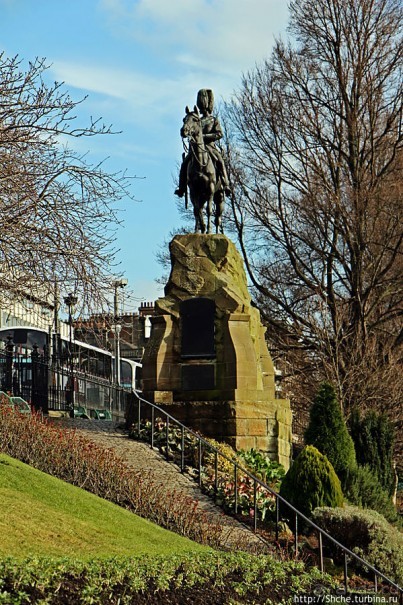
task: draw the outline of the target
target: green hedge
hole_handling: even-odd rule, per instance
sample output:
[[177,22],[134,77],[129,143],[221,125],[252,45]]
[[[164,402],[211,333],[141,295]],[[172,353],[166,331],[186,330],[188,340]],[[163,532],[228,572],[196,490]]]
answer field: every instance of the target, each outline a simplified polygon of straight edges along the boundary
[[[342,508],[317,508],[312,515],[316,523],[345,546],[360,556],[399,585],[403,585],[403,535],[387,522],[384,517],[375,511],[358,509],[358,507],[348,506]],[[331,549],[333,555],[337,557],[338,553],[331,544],[326,543],[326,547]]]
[[367,412],[365,416],[361,416],[359,410],[355,409],[351,415],[349,423],[351,435],[353,439],[358,463],[363,466],[369,466],[377,477],[383,489],[390,495],[393,493],[395,484],[395,473],[393,468],[394,428],[387,416],[383,414],[379,414],[374,411]]

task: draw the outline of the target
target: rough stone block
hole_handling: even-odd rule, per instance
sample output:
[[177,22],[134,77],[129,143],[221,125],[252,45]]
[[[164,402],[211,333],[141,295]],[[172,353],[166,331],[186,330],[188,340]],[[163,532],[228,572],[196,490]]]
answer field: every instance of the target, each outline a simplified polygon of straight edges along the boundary
[[280,400],[276,400],[278,404],[276,415],[278,422],[288,425],[292,425],[292,412],[291,412],[289,400]]
[[237,450],[241,450],[239,449],[245,450],[256,449],[256,438],[252,436],[238,435],[234,438],[232,447],[233,447]]
[[246,434],[253,436],[263,436],[267,437],[268,431],[268,424],[266,418],[260,419],[247,419],[247,427]]
[[291,443],[292,432],[290,426],[288,425],[284,425],[279,423],[278,426],[278,439],[287,442]]
[[274,437],[268,435],[265,437],[257,437],[256,442],[256,446],[258,450],[268,452],[277,452],[278,449],[277,444],[277,439]]

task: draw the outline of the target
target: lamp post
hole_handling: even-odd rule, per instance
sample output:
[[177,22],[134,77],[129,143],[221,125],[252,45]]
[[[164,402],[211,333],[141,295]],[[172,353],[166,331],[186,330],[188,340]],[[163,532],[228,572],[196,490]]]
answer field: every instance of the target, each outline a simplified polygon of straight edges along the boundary
[[13,380],[12,376],[13,374],[13,362],[14,348],[13,339],[10,334],[7,338],[7,342],[5,348],[6,353],[5,364],[5,378],[4,391],[11,393],[13,385],[12,386]]
[[115,368],[116,366],[115,374],[115,378],[117,386],[120,386],[121,380],[120,357],[120,334],[122,327],[119,323],[114,323],[115,345]]
[[74,306],[78,303],[78,298],[72,293],[71,293],[63,299],[68,309],[69,336],[69,355],[70,377],[70,393],[71,401],[69,402],[71,407],[70,410],[70,417],[74,418],[74,391],[73,368],[72,333],[72,314]]
[[114,332],[115,336],[114,340],[115,358],[115,382],[119,387],[121,382],[120,361],[120,338],[121,326],[118,320],[119,316],[118,301],[118,289],[124,287],[128,284],[128,280],[124,278],[113,282],[114,290]]

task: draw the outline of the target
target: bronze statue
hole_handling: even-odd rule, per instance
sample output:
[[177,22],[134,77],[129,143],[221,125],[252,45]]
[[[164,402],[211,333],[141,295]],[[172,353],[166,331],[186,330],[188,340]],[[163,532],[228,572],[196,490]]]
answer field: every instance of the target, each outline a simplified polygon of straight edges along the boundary
[[215,145],[215,141],[221,139],[223,135],[219,121],[216,117],[212,115],[214,100],[213,91],[205,89],[198,91],[197,104],[192,112],[186,106],[186,113],[181,130],[181,137],[189,139],[189,153],[183,157],[179,178],[179,187],[174,193],[180,197],[186,196],[188,186],[196,220],[195,231],[204,233],[206,229],[203,216],[203,208],[207,201],[207,233],[211,232],[211,219],[213,202],[216,231],[222,231],[221,219],[224,207],[225,195],[230,195],[227,172],[223,158],[219,150]]

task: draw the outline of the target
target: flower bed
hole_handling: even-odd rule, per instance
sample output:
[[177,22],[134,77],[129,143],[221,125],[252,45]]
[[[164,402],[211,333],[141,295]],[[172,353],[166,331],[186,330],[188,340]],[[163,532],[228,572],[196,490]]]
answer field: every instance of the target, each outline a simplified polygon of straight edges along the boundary
[[323,576],[315,569],[307,571],[302,563],[277,561],[265,556],[254,556],[243,553],[224,553],[213,552],[200,555],[130,558],[117,558],[82,562],[69,559],[30,559],[23,561],[8,559],[0,562],[0,603],[6,605],[34,605],[38,604],[59,605],[158,605],[188,603],[195,605],[222,605],[237,604],[241,605],[277,603],[290,604],[294,603],[294,596],[319,590],[321,595],[335,593],[336,587],[329,577]]
[[[207,438],[200,452],[198,437],[176,426],[169,425],[167,434],[167,423],[158,417],[154,423],[154,431],[149,420],[142,420],[139,431],[138,425],[133,426],[129,434],[134,439],[140,439],[153,444],[168,459],[185,468],[187,472],[200,482],[202,489],[220,505],[226,513],[237,514],[253,520],[255,515],[255,482],[244,470],[248,471],[277,491],[285,472],[281,465],[271,460],[264,454],[255,450],[237,452],[227,444]],[[256,514],[258,519],[263,522],[271,518],[275,511],[275,496],[257,482],[256,487]],[[234,462],[237,466],[236,478],[234,470]],[[200,453],[203,458],[199,461]]]

